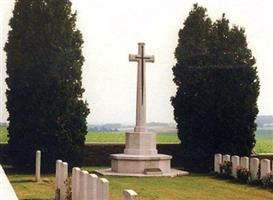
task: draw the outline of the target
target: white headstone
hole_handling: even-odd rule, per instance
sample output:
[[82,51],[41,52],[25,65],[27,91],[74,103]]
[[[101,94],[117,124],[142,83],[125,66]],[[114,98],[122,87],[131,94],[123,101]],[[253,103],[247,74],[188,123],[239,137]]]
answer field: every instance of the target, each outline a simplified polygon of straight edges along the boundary
[[222,172],[220,170],[220,165],[222,162],[222,154],[215,154],[214,157],[214,172],[218,173]]
[[98,180],[98,176],[95,174],[89,174],[88,181],[88,190],[87,197],[88,195],[88,200],[97,200],[97,194]]
[[83,170],[82,172],[81,170],[80,177],[80,200],[87,200],[88,183],[88,179],[89,173],[87,171]]
[[65,200],[67,188],[66,186],[66,182],[68,177],[68,164],[66,162],[62,162],[61,164],[60,171],[60,200]]
[[61,160],[57,160],[56,163],[55,179],[55,189],[60,189],[60,182],[61,184],[60,175],[61,165],[62,161]]
[[249,170],[249,158],[245,156],[243,157],[241,157],[240,162],[240,166],[244,168]]
[[138,200],[138,196],[136,192],[132,190],[128,189],[129,190],[125,190],[122,192],[122,196],[121,200]]
[[235,178],[237,178],[237,169],[239,165],[240,167],[240,157],[236,155],[235,155],[231,157],[232,163],[232,176]]
[[261,178],[265,177],[268,173],[270,173],[271,170],[270,165],[270,160],[268,159],[262,159],[261,162]]
[[226,154],[224,155],[223,156],[223,163],[226,162],[230,161],[230,155]]
[[98,200],[109,200],[109,182],[108,180],[104,178],[100,178],[99,180],[98,178],[98,190],[97,192]]
[[257,158],[251,158],[250,161],[250,173],[251,179],[252,181],[257,180],[258,180],[259,163],[259,159]]
[[80,175],[81,171],[80,168],[76,167],[74,167],[72,171],[72,200],[79,200],[79,193],[80,179]]
[[41,177],[41,151],[37,150],[39,151],[36,151],[36,156],[35,171],[35,181],[38,182],[40,181]]

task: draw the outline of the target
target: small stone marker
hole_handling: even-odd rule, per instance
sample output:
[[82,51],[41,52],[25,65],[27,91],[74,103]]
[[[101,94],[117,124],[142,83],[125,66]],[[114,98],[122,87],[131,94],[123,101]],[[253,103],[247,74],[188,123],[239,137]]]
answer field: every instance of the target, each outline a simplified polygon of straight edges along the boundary
[[214,157],[214,172],[219,173],[220,173],[220,165],[222,162],[222,154],[215,154]]
[[76,167],[75,166],[72,170],[72,200],[78,200],[79,198],[79,193],[80,179],[80,175],[81,171],[80,168]]
[[108,180],[104,178],[100,178],[98,181],[98,188],[97,186],[98,190],[98,195],[97,193],[98,200],[109,200],[109,182]]
[[122,197],[121,200],[138,200],[138,196],[136,192],[132,190],[128,189],[126,191],[125,189],[122,193]]
[[240,162],[241,167],[242,167],[249,170],[249,158],[245,156],[243,157],[241,157]]
[[66,191],[67,191],[66,183],[68,175],[68,164],[66,162],[62,162],[60,166],[61,166],[60,169],[60,200],[65,200]]
[[35,171],[35,181],[38,182],[41,180],[41,151],[37,150],[39,151],[36,151],[36,156]]
[[235,178],[237,178],[237,167],[240,166],[240,157],[236,155],[235,155],[231,157],[232,163],[232,176]]
[[98,176],[95,174],[89,174],[88,179],[88,184],[87,189],[88,187],[87,191],[88,189],[87,197],[88,195],[88,200],[97,200],[97,192]]
[[58,189],[60,189],[60,169],[62,161],[61,160],[57,160],[56,163],[55,178],[55,187],[56,191]]
[[229,162],[230,160],[230,155],[226,154],[224,155],[223,156],[223,164],[225,162]]
[[250,173],[251,179],[252,181],[257,180],[258,180],[259,163],[259,159],[257,158],[251,158],[250,161]]
[[261,162],[261,178],[265,177],[269,172],[270,174],[271,169],[270,168],[270,160],[268,159],[262,159]]

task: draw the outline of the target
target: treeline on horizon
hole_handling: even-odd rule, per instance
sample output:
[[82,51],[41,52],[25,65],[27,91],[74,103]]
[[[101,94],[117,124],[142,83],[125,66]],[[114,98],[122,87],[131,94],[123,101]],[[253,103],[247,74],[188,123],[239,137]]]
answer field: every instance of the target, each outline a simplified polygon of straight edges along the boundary
[[[259,115],[256,120],[257,125],[259,128],[268,127],[272,127],[273,129],[273,115]],[[109,128],[114,129],[118,129],[123,127],[124,126],[128,127],[129,125],[120,123],[104,123],[102,124],[88,123],[88,130],[93,130],[93,127],[99,127],[109,129]],[[150,124],[154,126],[169,126],[169,123],[156,122],[147,123],[148,127],[149,125]],[[8,123],[6,122],[0,122],[0,126],[3,127],[7,127],[8,125]],[[133,126],[133,122],[132,124],[130,126]]]

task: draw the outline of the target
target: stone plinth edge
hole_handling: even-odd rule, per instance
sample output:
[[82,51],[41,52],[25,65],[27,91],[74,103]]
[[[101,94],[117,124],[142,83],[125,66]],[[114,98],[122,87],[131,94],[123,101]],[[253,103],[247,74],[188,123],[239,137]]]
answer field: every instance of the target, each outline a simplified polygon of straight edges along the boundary
[[114,172],[110,169],[112,168],[107,168],[109,169],[104,169],[96,170],[96,174],[97,173],[101,175],[108,176],[112,176],[129,177],[171,177],[182,176],[189,175],[189,172],[175,169],[171,169],[169,173],[164,173],[161,175],[155,175],[149,174],[149,175],[142,173],[144,174],[136,173],[120,173]]
[[168,160],[172,159],[172,156],[163,154],[147,155],[138,155],[122,154],[111,154],[110,157],[113,160],[135,160],[146,161],[150,161],[154,160],[152,161],[163,160]]

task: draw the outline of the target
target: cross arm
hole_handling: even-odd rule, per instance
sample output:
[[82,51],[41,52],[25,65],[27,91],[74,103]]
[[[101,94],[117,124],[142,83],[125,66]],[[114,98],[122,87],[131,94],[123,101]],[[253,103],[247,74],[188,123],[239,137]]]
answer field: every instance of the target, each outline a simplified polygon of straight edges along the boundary
[[154,63],[155,59],[154,60],[154,56],[150,56],[148,55],[146,56],[145,57],[145,61],[148,62]]
[[129,61],[138,61],[138,57],[137,59],[138,55],[135,55],[129,54]]

